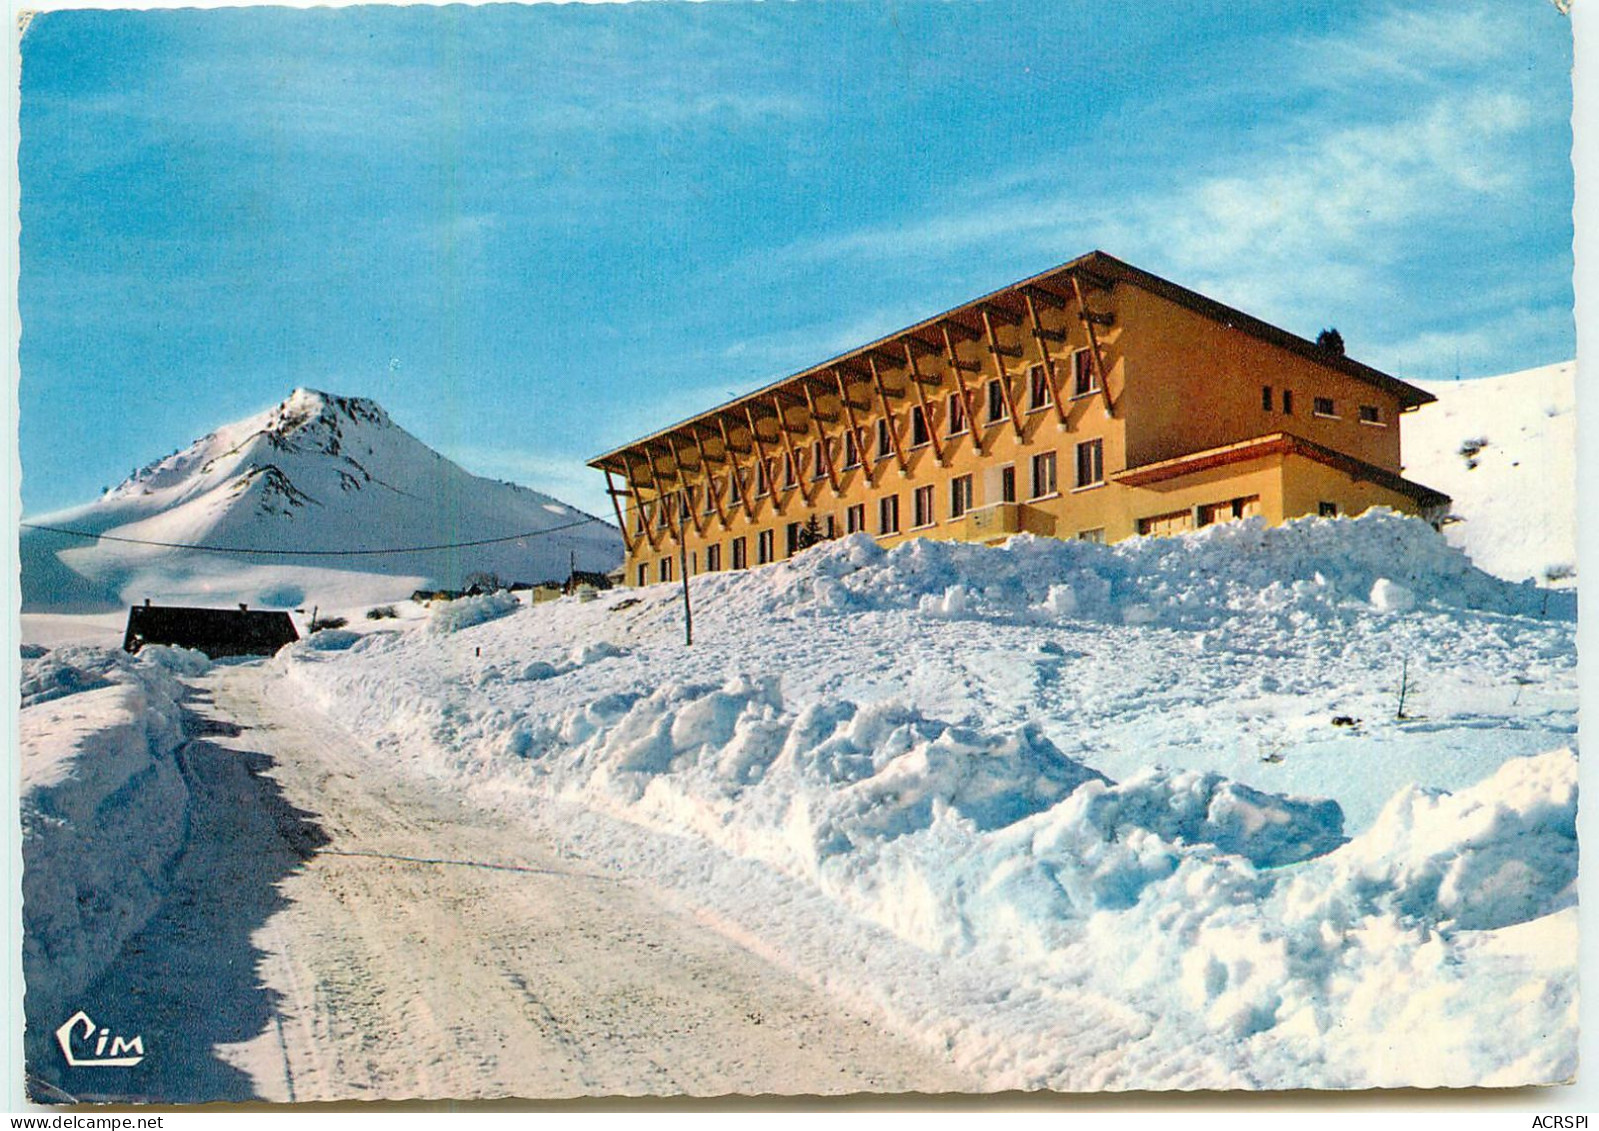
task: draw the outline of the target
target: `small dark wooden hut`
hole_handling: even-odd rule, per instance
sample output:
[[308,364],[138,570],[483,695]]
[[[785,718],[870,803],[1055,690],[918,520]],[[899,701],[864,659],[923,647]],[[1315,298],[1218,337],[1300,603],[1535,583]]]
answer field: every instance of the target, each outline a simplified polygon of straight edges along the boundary
[[235,609],[153,606],[148,602],[130,609],[123,647],[128,653],[135,653],[146,644],[174,645],[201,651],[211,658],[246,655],[271,655],[284,645],[298,640],[299,636],[288,613],[281,611],[252,611],[242,604]]

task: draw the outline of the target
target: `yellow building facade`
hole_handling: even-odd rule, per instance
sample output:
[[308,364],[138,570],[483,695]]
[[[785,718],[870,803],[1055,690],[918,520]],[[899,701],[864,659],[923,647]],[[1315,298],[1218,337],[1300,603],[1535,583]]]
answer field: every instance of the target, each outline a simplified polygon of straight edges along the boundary
[[639,585],[674,579],[685,565],[690,573],[745,568],[787,558],[814,540],[864,530],[886,546],[914,536],[998,542],[1017,532],[1110,542],[1142,534],[1170,534],[1258,514],[1272,524],[1303,515],[1357,514],[1376,505],[1436,519],[1449,498],[1402,477],[1400,417],[1434,399],[1425,391],[1104,254],[1095,252],[866,345],[597,457],[589,464],[605,474],[627,548],[626,580]]

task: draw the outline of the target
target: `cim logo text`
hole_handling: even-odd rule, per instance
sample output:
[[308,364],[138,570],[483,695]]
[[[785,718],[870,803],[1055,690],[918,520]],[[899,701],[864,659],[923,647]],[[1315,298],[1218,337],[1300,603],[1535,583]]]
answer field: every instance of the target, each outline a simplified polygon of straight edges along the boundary
[[[139,1064],[144,1058],[145,1052],[141,1034],[125,1038],[95,1024],[85,1011],[80,1010],[56,1030],[56,1038],[68,1065],[75,1067],[129,1067]],[[89,1050],[92,1041],[92,1055],[79,1055]]]

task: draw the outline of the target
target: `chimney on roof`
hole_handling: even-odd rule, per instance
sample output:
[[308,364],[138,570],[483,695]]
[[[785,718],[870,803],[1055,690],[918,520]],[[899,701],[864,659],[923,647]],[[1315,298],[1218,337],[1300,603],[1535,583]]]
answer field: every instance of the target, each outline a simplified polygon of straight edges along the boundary
[[149,608],[151,605],[151,599],[147,597],[144,600],[144,607]]

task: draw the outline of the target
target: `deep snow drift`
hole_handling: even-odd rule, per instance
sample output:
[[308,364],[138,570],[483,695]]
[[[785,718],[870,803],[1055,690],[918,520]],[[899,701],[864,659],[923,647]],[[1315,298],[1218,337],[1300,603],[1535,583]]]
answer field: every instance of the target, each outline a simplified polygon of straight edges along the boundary
[[1575,361],[1515,373],[1456,382],[1416,382],[1439,399],[1403,419],[1403,455],[1409,476],[1451,495],[1454,521],[1444,529],[1450,543],[1462,547],[1479,567],[1510,580],[1532,579],[1541,584],[1576,585],[1576,454]]
[[133,658],[117,650],[70,646],[23,659],[20,727],[22,780],[24,967],[30,1017],[65,1018],[77,1005],[76,996],[99,976],[126,940],[145,924],[163,897],[171,862],[182,847],[189,793],[172,753],[183,739],[178,703],[184,691],[177,677],[202,673],[209,665],[203,654],[152,645]]
[[[995,1088],[1506,1086],[1569,1078],[1576,1060],[1574,599],[1486,576],[1421,522],[1377,512],[1352,520],[1304,520],[1268,531],[1253,521],[1108,547],[1018,537],[1002,548],[916,541],[886,552],[862,535],[819,547],[775,567],[693,579],[697,643],[682,645],[678,588],[663,586],[515,609],[503,604],[425,621],[432,632],[363,623],[333,648],[293,644],[272,663],[282,679],[372,742],[384,772],[422,772],[491,805],[515,808],[713,912],[775,959],[881,1014]],[[885,929],[940,961],[932,979],[861,957],[844,943],[861,922]],[[720,883],[718,858],[752,869],[746,890]]]
[[[394,423],[376,402],[298,388],[286,401],[259,415],[221,428],[185,449],[147,466],[91,504],[27,521],[135,542],[99,541],[25,528],[20,537],[24,610],[95,612],[149,597],[161,603],[291,607],[393,601],[420,587],[461,588],[472,572],[495,572],[507,582],[565,579],[571,567],[604,573],[622,560],[621,536],[613,527],[535,490],[473,476],[428,448]],[[224,555],[146,545],[142,542],[318,552],[318,556]],[[368,551],[501,539],[526,532],[534,536],[440,551],[374,554]]]

